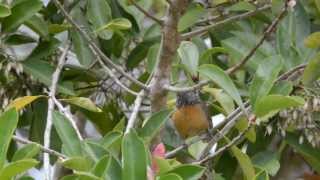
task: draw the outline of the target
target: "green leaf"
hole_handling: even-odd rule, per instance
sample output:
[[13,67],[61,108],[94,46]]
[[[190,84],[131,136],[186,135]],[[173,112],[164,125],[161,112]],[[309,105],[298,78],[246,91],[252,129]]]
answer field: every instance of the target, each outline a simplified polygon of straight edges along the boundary
[[259,174],[258,172],[254,178],[254,180],[269,180],[270,179],[268,173],[265,171],[260,171]]
[[180,165],[176,167],[168,172],[166,173],[168,174],[173,173],[178,175],[184,180],[198,180],[203,174],[205,170],[205,168],[197,165],[193,165],[183,164],[185,165]]
[[[142,180],[147,179],[147,154],[146,149],[143,142],[137,135],[134,131],[130,132],[124,136],[122,144],[122,178],[128,180]],[[137,162],[139,162],[139,165],[137,165]]]
[[114,143],[120,139],[121,139],[122,135],[122,133],[118,131],[111,131],[109,132],[101,139],[100,144],[106,149],[107,149]]
[[45,97],[41,95],[37,95],[39,96],[26,96],[20,97],[14,100],[8,105],[7,109],[13,108],[13,107],[18,111],[25,107],[27,105],[31,103],[37,99],[41,97]]
[[304,43],[305,46],[309,48],[318,48],[320,45],[320,32],[315,32],[309,35],[309,36],[305,38]]
[[256,116],[257,115],[258,117],[262,117],[272,113],[274,113],[284,109],[292,107],[296,107],[304,105],[305,102],[303,98],[295,96],[291,96],[275,95],[269,95],[267,96],[262,98],[257,102],[256,107],[254,110]]
[[164,124],[169,118],[171,113],[171,110],[165,109],[151,115],[145,122],[141,130],[140,132],[139,130],[139,135],[144,138],[150,140],[155,136]]
[[295,134],[289,133],[287,133],[286,136],[285,141],[292,147],[300,154],[304,157],[304,158],[312,167],[318,173],[320,173],[320,150],[316,148],[313,148],[309,143],[305,142],[301,144],[299,142],[299,136]]
[[30,18],[42,8],[42,2],[39,0],[27,0],[29,1],[24,1],[13,6],[11,10],[12,14],[4,19],[2,23],[2,31],[5,32],[9,32],[13,30]]
[[226,114],[230,114],[235,108],[234,102],[232,98],[227,94],[220,89],[204,87],[204,91],[210,93],[214,98],[214,99],[218,101],[221,106],[222,106],[226,113]]
[[71,38],[73,43],[73,47],[78,59],[79,63],[85,67],[87,67],[90,65],[94,58],[94,56],[90,49],[90,48],[87,42],[82,36],[80,33],[74,30],[72,30],[71,32],[70,30],[71,36]]
[[40,150],[40,148],[38,144],[28,144],[24,146],[15,152],[13,157],[12,160],[12,161],[16,161],[29,158],[32,158],[38,154]]
[[[49,63],[44,61],[31,60],[27,60],[22,63],[25,71],[26,72],[36,78],[41,82],[48,86],[52,85],[51,84],[51,78],[54,71],[54,67],[52,67]],[[59,92],[70,95],[75,95],[74,90],[73,92],[73,87],[66,83],[58,83],[58,87],[57,88],[58,92]]]
[[258,167],[265,171],[272,176],[275,176],[278,171],[280,168],[280,164],[276,153],[269,151],[262,151],[264,152],[260,152],[253,156],[252,159],[253,164]]
[[109,156],[107,155],[105,156],[103,156],[95,165],[92,170],[92,174],[93,174],[98,177],[104,178],[105,175],[107,171],[110,160]]
[[86,15],[95,30],[97,30],[98,34],[100,38],[105,39],[107,40],[111,38],[113,34],[111,30],[105,29],[98,30],[96,29],[99,29],[111,21],[112,17],[111,12],[112,12],[110,7],[108,3],[108,1],[102,0],[92,0],[87,2],[87,13]]
[[103,30],[109,30],[114,31],[127,30],[131,28],[132,26],[131,22],[127,19],[123,18],[116,18],[118,19],[114,19],[110,22],[104,26],[101,27],[96,30],[97,33],[98,31],[98,33],[102,31]]
[[249,156],[241,151],[238,147],[232,145],[231,150],[233,154],[236,158],[243,172],[244,176],[247,180],[251,180],[255,175],[255,171],[252,163]]
[[0,4],[0,18],[3,18],[8,16],[11,15],[11,10],[9,6],[8,8],[8,6],[4,4]]
[[70,29],[71,27],[72,29],[72,26],[68,24],[51,24],[48,26],[48,30],[50,34],[57,34],[65,31]]
[[60,44],[60,42],[59,40],[55,38],[51,38],[50,41],[43,41],[39,42],[37,46],[28,57],[24,62],[29,61],[35,61],[39,60],[43,58],[46,58],[54,53],[58,48]]
[[36,40],[28,36],[20,34],[14,34],[12,35],[11,35],[7,38],[5,40],[5,44],[10,45],[20,45],[29,43],[33,43],[37,41]]
[[252,4],[248,2],[242,1],[240,2],[239,2],[233,5],[229,8],[227,9],[230,11],[252,11],[256,10],[256,7]]
[[24,159],[22,160],[21,160],[10,163],[3,168],[0,172],[0,179],[3,180],[9,180],[13,178],[15,176],[26,171],[31,168],[37,165],[39,162],[33,159]]
[[203,65],[199,67],[199,72],[203,75],[207,77],[218,85],[232,97],[241,108],[242,109],[244,110],[244,106],[241,99],[240,95],[236,87],[228,75],[221,69],[217,66],[213,65]]
[[154,70],[158,62],[158,57],[160,46],[161,45],[157,43],[150,47],[150,48],[147,55],[147,71],[151,74]]
[[210,64],[212,62],[211,59],[212,56],[218,53],[223,53],[225,54],[229,52],[224,48],[222,47],[214,47],[209,49],[208,49],[203,52],[200,57],[200,64]]
[[88,171],[92,168],[93,164],[92,160],[91,160],[87,157],[72,157],[74,158],[69,158],[65,160],[64,160],[60,163],[65,167],[73,170],[80,171]]
[[250,86],[250,92],[249,90],[250,96],[250,101],[254,108],[258,98],[261,98],[265,96],[269,93],[273,86],[281,69],[282,69],[282,60],[281,56],[275,55],[277,56],[272,56],[267,58],[259,65],[254,78],[251,85]]
[[62,115],[59,112],[55,111],[53,113],[53,123],[56,130],[65,148],[67,156],[82,156],[81,142],[80,141],[77,135],[70,122]]
[[14,109],[10,109],[10,110],[3,112],[0,116],[0,145],[1,143],[0,150],[0,168],[1,170],[6,161],[7,153],[11,139],[18,122],[18,114],[16,110]]
[[102,110],[93,103],[89,98],[81,97],[72,97],[74,98],[64,99],[59,99],[61,100],[68,103],[75,105],[88,110],[94,112],[102,112]]
[[205,9],[199,4],[193,4],[193,6],[191,8],[187,9],[186,13],[180,18],[178,25],[178,31],[180,32],[185,30],[195,24],[205,13]]
[[130,53],[126,62],[126,66],[128,69],[132,69],[136,67],[139,63],[145,59],[151,46],[155,43],[157,42],[158,38],[156,38],[152,39],[146,40],[138,44]]
[[76,171],[74,174],[79,178],[76,179],[85,180],[100,180],[102,179],[90,173],[84,172],[80,172]]
[[42,16],[36,15],[35,15],[30,18],[31,19],[26,20],[24,24],[34,31],[35,32],[40,36],[46,39],[47,40],[49,40],[49,34],[48,23],[44,20]]
[[284,81],[279,81],[281,82],[277,82],[270,91],[270,94],[277,94],[287,96],[290,94],[293,89],[293,84],[292,82]]
[[183,64],[192,75],[196,75],[199,62],[199,53],[198,49],[196,45],[189,41],[182,41],[179,48],[178,49],[178,53],[181,59],[182,64]]
[[156,179],[159,180],[182,180],[184,179],[177,174],[171,173],[169,174],[163,175]]
[[304,71],[302,78],[302,81],[304,85],[309,86],[320,77],[320,53],[318,53],[314,58],[310,60]]

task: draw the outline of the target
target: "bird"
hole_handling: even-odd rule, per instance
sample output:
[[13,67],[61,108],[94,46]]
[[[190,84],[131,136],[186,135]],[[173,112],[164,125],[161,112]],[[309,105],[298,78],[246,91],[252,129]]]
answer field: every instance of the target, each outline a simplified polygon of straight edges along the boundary
[[193,136],[198,135],[202,132],[206,132],[210,128],[212,127],[212,122],[211,122],[207,112],[207,107],[204,102],[200,99],[199,90],[190,90],[192,91],[178,92],[177,94],[176,105],[176,109],[173,114],[171,118],[175,127],[175,128],[182,139],[186,139]]

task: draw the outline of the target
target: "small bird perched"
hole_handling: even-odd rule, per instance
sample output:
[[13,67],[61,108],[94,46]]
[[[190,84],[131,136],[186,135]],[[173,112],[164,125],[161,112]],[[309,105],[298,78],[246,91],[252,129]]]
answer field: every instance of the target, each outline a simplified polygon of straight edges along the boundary
[[208,118],[207,108],[205,104],[201,101],[198,90],[192,90],[194,91],[181,92],[177,93],[176,108],[177,110],[173,113],[172,118],[173,123],[181,138],[185,139],[196,135],[207,130],[211,127],[212,127],[212,121],[211,123],[209,116]]

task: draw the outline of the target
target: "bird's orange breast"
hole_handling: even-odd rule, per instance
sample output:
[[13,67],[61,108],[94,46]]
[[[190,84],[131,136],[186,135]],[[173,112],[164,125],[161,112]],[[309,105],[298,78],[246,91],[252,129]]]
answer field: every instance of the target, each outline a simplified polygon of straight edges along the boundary
[[175,126],[177,130],[182,138],[186,138],[199,134],[200,132],[205,130],[209,128],[209,122],[206,114],[204,110],[200,104],[196,104],[198,105],[192,105],[184,106],[180,108],[173,114],[172,119]]

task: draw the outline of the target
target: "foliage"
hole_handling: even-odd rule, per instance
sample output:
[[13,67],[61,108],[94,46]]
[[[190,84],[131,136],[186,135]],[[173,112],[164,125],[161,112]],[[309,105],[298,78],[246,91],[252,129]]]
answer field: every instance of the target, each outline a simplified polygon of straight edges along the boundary
[[[46,2],[38,0],[0,0],[0,179],[10,179],[15,178],[28,179],[32,168],[39,170],[48,162],[43,162],[42,153],[50,153],[50,163],[71,170],[68,174],[61,174],[61,179],[162,180],[194,180],[211,176],[215,179],[269,179],[277,175],[288,162],[282,162],[284,149],[293,149],[313,171],[320,173],[319,147],[320,87],[319,83],[320,69],[319,53],[320,41],[320,4],[319,0],[299,1],[292,0],[285,6],[286,1],[277,0],[267,1],[226,0],[200,1],[187,1],[187,5],[175,19],[169,19],[170,0],[50,0]],[[186,139],[187,147],[174,153],[173,157],[167,158],[169,153],[183,143],[170,124],[177,88],[205,82],[205,86],[200,88],[202,100],[208,104],[208,112],[216,125],[221,114],[230,120],[226,126],[224,122],[217,126],[223,136],[214,131],[216,152],[222,153],[209,158],[206,163],[202,163],[202,153],[210,143],[206,141],[195,143],[194,139]],[[56,95],[49,96],[58,60],[67,50],[66,61],[58,78]],[[55,105],[52,115],[53,128],[49,139],[44,138],[49,111],[48,106],[51,100]],[[166,29],[174,28],[170,35],[173,47],[165,45],[164,35]],[[150,93],[150,86],[155,82],[168,84],[159,84],[160,95]],[[162,81],[155,81],[159,73],[167,73]],[[265,30],[273,23],[277,25],[268,35]],[[241,66],[231,73],[229,68],[236,67],[239,62]],[[162,108],[153,108],[156,103],[165,104]],[[152,149],[158,144],[165,144],[159,149]],[[153,101],[157,98],[168,98],[163,101]],[[170,68],[162,70],[166,62]],[[48,140],[50,147],[42,147]],[[69,42],[72,48],[64,49]],[[284,16],[278,17],[284,8]],[[59,7],[59,3],[63,4],[64,11]],[[168,88],[171,84],[178,85],[173,88]],[[264,35],[263,44],[258,44]],[[170,28],[165,22],[174,24]],[[248,62],[241,63],[248,56]],[[272,142],[279,139],[279,145]]]

